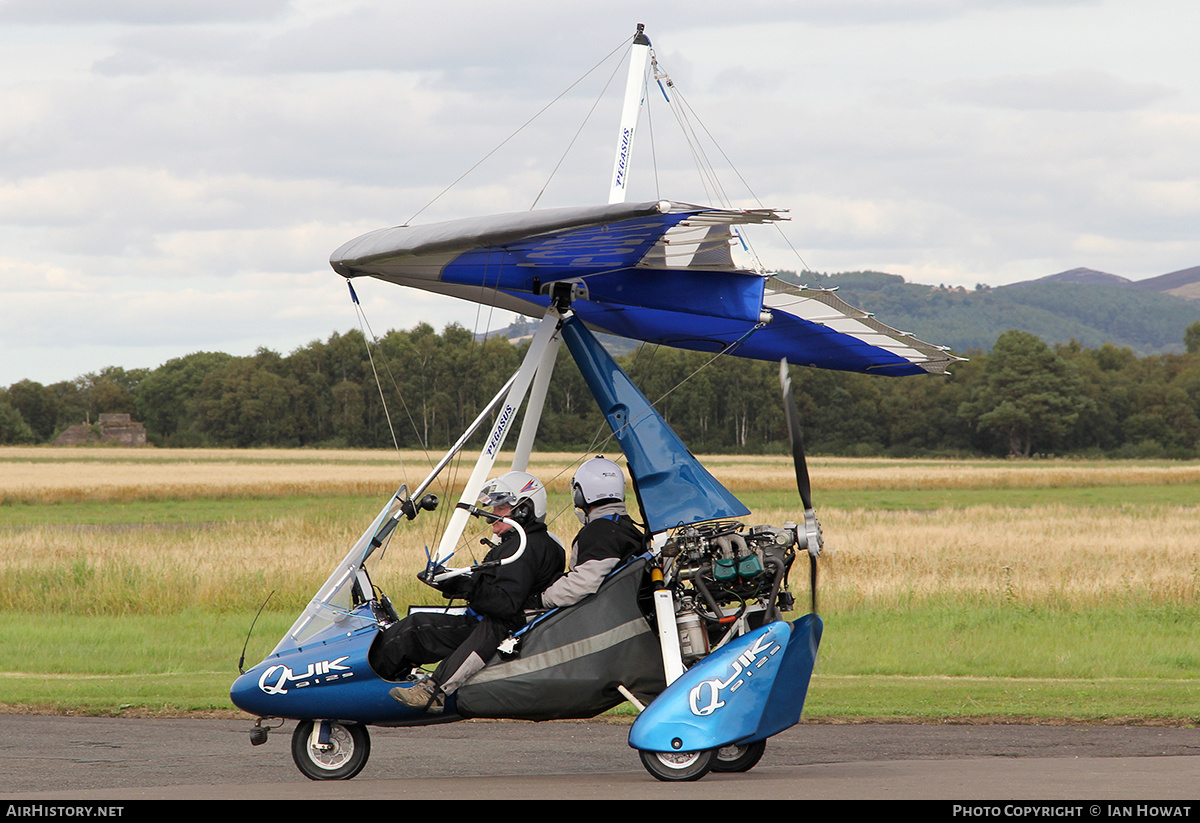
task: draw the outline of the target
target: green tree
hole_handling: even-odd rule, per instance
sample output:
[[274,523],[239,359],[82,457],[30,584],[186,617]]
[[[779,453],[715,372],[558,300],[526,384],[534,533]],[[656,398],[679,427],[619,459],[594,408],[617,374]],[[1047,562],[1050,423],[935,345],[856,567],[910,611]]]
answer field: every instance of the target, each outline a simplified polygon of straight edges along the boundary
[[11,385],[8,390],[8,402],[16,410],[32,432],[37,441],[42,442],[50,439],[58,426],[60,403],[58,395],[53,388],[26,379]]
[[7,394],[4,390],[0,390],[0,444],[14,444],[31,443],[35,441],[36,437],[33,431],[24,420],[21,414],[7,399]]
[[101,413],[135,413],[136,393],[139,383],[149,373],[144,369],[135,369],[127,371],[120,366],[107,366],[99,372],[82,375],[74,381],[78,389],[78,395],[86,405],[88,419],[96,419]]
[[303,424],[294,401],[298,382],[293,376],[282,376],[277,373],[281,359],[278,354],[261,348],[254,356],[233,360],[210,373],[202,382],[197,395],[197,424],[202,434],[219,444],[242,448],[266,445],[295,446],[304,444],[301,434]]
[[1200,354],[1200,321],[1196,321],[1187,327],[1184,334],[1184,343],[1187,353],[1192,354]]
[[185,356],[172,359],[147,374],[136,387],[136,416],[146,427],[149,435],[165,445],[195,446],[201,443],[196,424],[196,397],[205,378],[215,370],[233,360],[233,356],[224,353],[196,352]]
[[333,386],[330,391],[333,401],[331,418],[332,432],[336,439],[348,446],[366,446],[365,413],[366,409],[363,388],[360,384],[349,380],[341,380]]
[[999,434],[1006,442],[1009,456],[1028,456],[1036,450],[1057,448],[1073,430],[1082,412],[1090,407],[1091,401],[1084,395],[1082,381],[1066,361],[1039,338],[1027,332],[1012,330],[1000,335],[986,360],[982,382],[973,393],[971,399],[960,406],[960,413],[974,420],[978,429]]
[[886,428],[886,445],[889,454],[900,457],[926,453],[956,453],[973,451],[974,428],[956,413],[959,406],[970,398],[974,377],[980,370],[979,360],[957,363],[950,375],[929,375],[895,378],[875,378],[881,389],[880,412],[882,423]]

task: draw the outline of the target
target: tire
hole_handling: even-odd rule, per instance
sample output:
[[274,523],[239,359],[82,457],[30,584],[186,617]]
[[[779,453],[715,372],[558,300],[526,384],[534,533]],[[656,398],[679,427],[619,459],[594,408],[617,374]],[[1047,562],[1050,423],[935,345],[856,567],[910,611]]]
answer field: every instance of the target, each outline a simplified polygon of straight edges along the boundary
[[292,756],[299,770],[308,778],[314,780],[329,780],[350,779],[357,775],[366,764],[370,753],[370,740],[366,727],[359,724],[345,724],[329,721],[329,750],[320,750],[309,744],[315,723],[309,719],[298,723],[292,737]]
[[646,770],[658,780],[670,782],[699,780],[710,771],[715,754],[709,750],[686,752],[656,752],[639,750],[641,761]]
[[756,765],[764,754],[766,746],[766,739],[743,745],[732,744],[715,750],[711,769],[715,772],[747,772]]

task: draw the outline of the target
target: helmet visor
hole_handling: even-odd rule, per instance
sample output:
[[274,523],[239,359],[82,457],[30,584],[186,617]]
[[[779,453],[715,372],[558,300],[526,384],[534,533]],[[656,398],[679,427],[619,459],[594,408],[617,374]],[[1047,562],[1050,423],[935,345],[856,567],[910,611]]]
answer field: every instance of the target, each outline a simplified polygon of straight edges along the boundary
[[490,480],[482,489],[478,498],[479,505],[490,508],[500,505],[515,507],[518,501],[512,491],[500,485],[498,480]]

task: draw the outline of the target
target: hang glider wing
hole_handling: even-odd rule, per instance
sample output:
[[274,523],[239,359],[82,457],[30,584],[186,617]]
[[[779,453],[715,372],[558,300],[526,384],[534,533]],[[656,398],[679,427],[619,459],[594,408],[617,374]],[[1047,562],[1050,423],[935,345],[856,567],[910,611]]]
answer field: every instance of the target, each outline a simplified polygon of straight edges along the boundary
[[378,230],[346,243],[331,255],[331,266],[344,277],[368,276],[540,318],[550,302],[549,285],[566,280],[576,284],[578,296],[571,308],[594,330],[659,344],[774,361],[786,356],[790,362],[840,370],[897,375],[943,371],[956,357],[881,324],[826,291],[793,287],[736,266],[731,253],[737,226],[783,219],[780,213],[769,209],[729,210],[659,201],[534,211]]

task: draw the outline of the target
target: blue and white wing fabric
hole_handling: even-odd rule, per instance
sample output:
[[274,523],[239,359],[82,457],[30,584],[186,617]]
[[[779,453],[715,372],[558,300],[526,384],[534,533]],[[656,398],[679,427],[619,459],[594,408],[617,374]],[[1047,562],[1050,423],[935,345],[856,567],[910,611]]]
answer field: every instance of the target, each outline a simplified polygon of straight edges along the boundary
[[593,330],[662,345],[772,361],[781,360],[823,368],[894,375],[941,372],[958,358],[888,327],[823,290],[804,289],[736,266],[730,249],[739,243],[737,226],[783,220],[781,213],[770,209],[729,210],[665,201],[544,210],[377,230],[346,243],[331,255],[331,266],[344,277],[368,276],[540,318],[550,303],[550,284],[568,280],[577,286],[572,310]]

